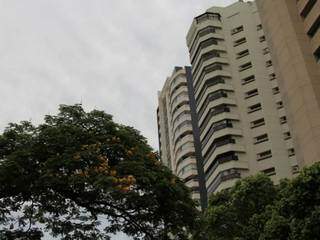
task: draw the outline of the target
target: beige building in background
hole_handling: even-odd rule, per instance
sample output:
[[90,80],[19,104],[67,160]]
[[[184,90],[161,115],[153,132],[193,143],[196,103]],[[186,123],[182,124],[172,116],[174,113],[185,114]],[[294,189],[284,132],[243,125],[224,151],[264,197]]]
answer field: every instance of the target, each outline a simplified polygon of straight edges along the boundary
[[201,150],[203,158],[203,166],[206,188],[209,194],[230,187],[240,178],[260,172],[267,173],[276,183],[283,178],[291,178],[298,170],[293,140],[287,121],[287,114],[281,96],[279,87],[258,11],[254,2],[244,2],[240,1],[227,7],[213,7],[194,19],[187,36],[187,43],[189,50],[192,67],[193,83],[201,145]]
[[276,74],[280,86],[279,86],[288,115],[288,121],[291,128],[295,143],[298,162],[302,166],[307,166],[320,160],[320,59],[320,1],[314,0],[258,0],[257,3],[265,30],[267,40],[269,44]]

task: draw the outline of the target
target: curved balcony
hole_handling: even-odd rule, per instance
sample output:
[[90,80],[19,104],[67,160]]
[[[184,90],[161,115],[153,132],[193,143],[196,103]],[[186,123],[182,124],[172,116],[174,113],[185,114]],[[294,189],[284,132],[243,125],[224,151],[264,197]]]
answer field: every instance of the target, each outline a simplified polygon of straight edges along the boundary
[[180,130],[185,128],[186,126],[191,132],[192,130],[192,124],[191,120],[186,120],[182,122],[177,126],[178,127],[172,129],[173,135],[174,140],[175,138],[179,133],[180,132],[181,132]]
[[[204,168],[207,173],[209,169],[213,172],[215,171],[219,164],[223,164],[225,162],[223,161],[217,160],[219,155],[222,155],[231,151],[239,153],[239,152],[244,153],[245,151],[245,150],[244,146],[234,143],[236,142],[232,142],[224,145],[221,145],[217,147],[212,151],[210,151],[210,154],[212,154],[207,156],[209,157],[205,160],[205,164]],[[215,164],[211,166],[212,163],[214,163]]]
[[221,22],[216,20],[212,21],[204,21],[200,23],[197,22],[195,18],[187,34],[187,43],[188,47],[191,47],[194,42],[197,41],[199,32],[208,27],[212,27],[216,29],[221,29],[222,27],[222,26]]
[[185,121],[191,121],[191,114],[189,113],[181,113],[181,115],[178,115],[176,119],[175,120],[171,125],[172,127],[172,131],[174,131]]
[[[203,36],[197,39],[197,41],[194,41],[192,45],[189,50],[189,52],[190,56],[193,60],[192,64],[194,64],[196,58],[192,58],[196,55],[203,49],[212,44],[214,45],[218,45],[219,43],[223,42],[224,39],[222,35],[220,34],[214,33],[210,33],[208,34]],[[209,40],[209,39],[213,39],[213,40]],[[216,41],[213,41],[214,39]]]
[[174,169],[176,170],[178,166],[182,164],[183,166],[184,162],[194,161],[192,160],[196,161],[195,153],[191,153],[193,152],[189,153],[188,153],[182,156],[178,159],[177,158],[176,164]]
[[217,99],[213,101],[210,101],[205,108],[205,109],[201,115],[201,117],[199,113],[198,112],[199,120],[199,125],[203,125],[202,124],[206,116],[212,108],[216,107],[223,104],[228,105],[230,105],[235,106],[236,104],[235,100],[228,96],[229,97],[224,97]]
[[216,77],[210,78],[205,80],[203,88],[201,90],[198,94],[196,98],[195,98],[197,103],[198,102],[200,101],[207,90],[207,88],[214,86],[218,84],[226,84],[226,83],[228,80],[222,77],[218,76]]
[[188,135],[185,137],[175,145],[174,149],[174,153],[176,154],[176,150],[178,149],[184,144],[188,142],[194,142],[194,140],[193,135],[189,134],[191,135]]
[[170,105],[171,103],[177,96],[183,92],[187,92],[188,90],[186,83],[182,83],[184,84],[179,85],[178,89],[177,87],[176,90],[171,94],[173,95],[170,95],[169,99]]
[[196,165],[197,162],[196,161],[195,157],[188,157],[182,161],[178,161],[176,165],[176,169],[175,169],[177,173],[184,167],[190,164],[192,164]]
[[216,42],[210,41],[204,42],[204,44],[200,45],[197,51],[197,52],[194,53],[194,55],[190,55],[190,59],[191,63],[195,63],[199,61],[203,55],[211,51],[214,51],[220,54],[221,53],[223,53],[227,51],[223,41],[220,40],[219,42],[217,39],[217,44],[214,43]]
[[185,90],[180,92],[176,95],[175,96],[174,98],[170,99],[170,104],[169,104],[172,108],[172,105],[178,101],[180,100],[178,99],[182,96],[188,96],[188,94],[187,87]]
[[174,129],[181,123],[186,120],[191,120],[191,115],[190,111],[186,111],[182,112],[178,115],[177,115],[175,119],[171,118],[170,118],[172,129]]
[[[221,166],[219,169],[218,166],[228,162],[234,161],[238,161],[238,158],[236,153],[244,153],[245,151],[245,147],[241,145],[234,143],[228,143],[228,144],[217,147],[214,152],[210,155],[209,155],[207,159],[204,160],[204,170],[206,174],[206,176],[209,172],[213,173],[221,171]],[[229,153],[234,153],[234,157],[229,157],[231,156],[227,154]],[[229,165],[225,165],[224,167],[228,166]]]
[[[184,156],[188,154],[194,154],[195,152],[195,150],[194,145],[187,145],[189,146],[185,146],[181,151],[177,151],[176,158],[176,159],[180,159],[183,155]],[[179,165],[180,164],[177,164],[177,168]]]
[[212,108],[211,108],[207,115],[205,115],[203,122],[199,125],[200,133],[201,133],[205,130],[208,125],[209,121],[211,121],[212,118],[215,117],[218,119],[221,117],[218,115],[225,113],[230,113],[232,108],[231,107],[231,106],[226,104],[222,104],[216,107]]
[[195,91],[195,97],[198,98],[200,91],[204,86],[207,80],[214,78],[222,77],[223,78],[230,78],[232,77],[230,73],[222,69],[217,69],[219,70],[209,71],[211,72],[206,72],[202,75],[201,76],[200,75],[201,79],[199,78],[197,82],[194,83]]
[[183,179],[185,179],[191,176],[194,176],[198,174],[197,169],[191,169],[193,170],[186,171],[182,173],[179,177]]
[[207,88],[204,93],[201,99],[200,98],[197,104],[197,111],[200,112],[200,110],[203,106],[203,105],[207,100],[210,95],[215,92],[218,92],[220,90],[225,90],[227,92],[232,92],[234,91],[232,86],[228,84],[223,83],[219,83],[219,84],[214,85]]
[[172,117],[172,122],[175,120],[178,115],[185,111],[190,111],[190,107],[189,104],[185,104],[187,105],[184,105],[177,110],[176,112],[171,115]]
[[211,182],[208,182],[207,185],[207,189],[208,193],[213,193],[219,191],[217,190],[222,190],[221,185],[227,181],[232,181],[232,184],[228,185],[231,186],[235,183],[234,182],[241,178],[241,171],[236,169],[229,169],[225,171],[218,174],[215,179]]
[[170,92],[179,84],[181,83],[185,83],[186,82],[186,78],[185,75],[184,70],[180,70],[176,72],[171,76],[171,82],[169,86]]
[[212,144],[219,139],[220,139],[227,136],[242,136],[242,132],[241,130],[232,128],[233,124],[226,120],[226,123],[223,124],[216,127],[215,126],[215,130],[212,126],[206,135],[204,139],[202,139],[202,150],[203,156],[207,157],[208,153],[206,152],[211,148],[212,151]]
[[200,43],[211,37],[223,40],[224,38],[222,34],[220,33],[219,32],[220,29],[211,25],[206,25],[202,28],[196,28],[194,32],[194,38],[192,39],[191,40],[190,44],[188,44],[189,52],[194,52],[198,47]]
[[190,181],[184,184],[186,185],[186,186],[190,188],[194,188],[199,187],[199,182],[197,181]]
[[190,125],[186,125],[184,126],[177,131],[176,130],[176,134],[173,137],[173,141],[176,146],[177,144],[179,139],[183,138],[184,137],[189,134],[193,135],[192,134],[192,126]]
[[204,138],[210,129],[212,125],[213,125],[218,122],[220,122],[227,119],[235,121],[239,121],[239,115],[237,114],[232,113],[228,112],[222,112],[221,114],[217,114],[217,115],[210,118],[206,125],[204,123],[200,129],[200,136]]
[[169,93],[169,97],[170,101],[177,95],[176,92],[181,88],[186,87],[187,89],[187,83],[185,82],[179,82],[181,83],[177,84],[175,88],[171,89]]
[[176,101],[172,103],[171,108],[173,110],[179,105],[183,104],[187,102],[189,102],[189,96],[187,95],[179,95],[181,96],[177,96],[179,97],[175,99],[177,99]]
[[313,37],[317,31],[319,31],[320,12],[320,4],[318,1],[310,10],[310,11],[304,20],[304,27],[310,37]]
[[226,129],[233,128],[233,124],[231,120],[227,119],[224,119],[224,120],[214,123],[211,125],[209,131],[206,132],[203,139],[201,139],[202,148],[204,148],[206,145],[212,138],[214,134],[224,129]]
[[219,99],[228,98],[230,94],[227,91],[223,90],[217,90],[217,91],[210,93],[209,94],[206,98],[204,102],[201,107],[197,108],[198,117],[201,119],[208,106],[211,102],[218,101]]
[[197,173],[197,169],[195,164],[191,164],[189,165],[188,165],[183,168],[178,172],[177,171],[177,175],[183,178],[184,178],[184,175],[188,175],[189,172],[191,172],[192,176],[196,171]]
[[[201,58],[199,64],[200,65],[193,65],[192,69],[194,70],[192,74],[194,79],[198,79],[203,71],[205,71],[205,68],[209,67],[211,65],[216,64],[225,65],[229,65],[229,60],[224,57],[216,56],[214,57],[203,58],[206,59],[201,61]],[[219,70],[221,70],[220,68]]]
[[171,115],[174,116],[177,111],[178,113],[179,109],[180,109],[184,106],[189,106],[189,100],[185,100],[185,101],[180,102],[174,107],[176,108],[171,108]]

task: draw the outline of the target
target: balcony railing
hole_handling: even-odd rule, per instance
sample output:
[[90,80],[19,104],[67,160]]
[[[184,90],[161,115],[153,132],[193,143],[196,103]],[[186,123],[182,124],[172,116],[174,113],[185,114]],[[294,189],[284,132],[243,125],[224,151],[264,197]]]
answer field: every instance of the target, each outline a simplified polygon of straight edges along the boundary
[[205,146],[210,139],[213,134],[218,131],[227,128],[233,128],[233,125],[230,120],[223,120],[220,122],[216,123],[212,125],[210,129],[206,134],[203,140],[201,142],[203,147],[204,146]]
[[210,147],[211,148],[210,151],[209,151],[204,155],[205,163],[207,162],[210,157],[216,150],[218,148],[222,146],[224,146],[230,144],[234,144],[236,143],[235,139],[233,139],[230,137],[227,138],[222,140],[218,140],[214,141]]
[[201,108],[200,108],[198,113],[199,119],[201,118],[205,110],[208,106],[209,103],[218,99],[223,98],[227,98],[228,96],[226,92],[222,90],[218,90],[218,91],[211,93],[208,95],[202,104]]
[[213,116],[215,116],[222,113],[229,112],[230,112],[230,108],[224,105],[222,105],[222,107],[220,106],[213,108],[209,111],[204,120],[200,125],[199,127],[200,129],[200,133],[202,133],[205,128],[206,128],[207,124]]
[[[212,86],[219,84],[224,84],[225,82],[225,81],[222,77],[218,76],[215,77],[211,78],[210,78],[206,80],[205,81],[205,82],[201,90],[197,96],[196,99],[197,102],[200,102],[201,100],[201,99],[205,93],[206,89]],[[197,92],[196,89],[195,92]],[[200,86],[199,84],[198,87]]]
[[241,174],[239,170],[235,169],[229,169],[231,170],[227,170],[220,173],[219,174],[213,181],[209,186],[208,189],[208,193],[212,193],[215,192],[222,182],[229,180],[241,178]]

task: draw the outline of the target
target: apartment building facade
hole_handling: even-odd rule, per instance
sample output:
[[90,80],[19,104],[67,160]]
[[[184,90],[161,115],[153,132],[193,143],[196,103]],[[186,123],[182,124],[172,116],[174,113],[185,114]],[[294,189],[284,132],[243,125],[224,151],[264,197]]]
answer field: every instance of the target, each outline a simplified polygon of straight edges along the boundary
[[260,172],[267,173],[276,183],[283,178],[290,178],[298,172],[297,162],[290,128],[287,123],[286,111],[283,104],[276,76],[258,11],[255,3],[240,1],[227,7],[214,7],[209,9],[203,14],[195,18],[187,35],[187,43],[189,50],[192,69],[194,93],[196,101],[196,110],[200,135],[201,151],[203,158],[203,166],[206,188],[209,194],[230,187],[240,178]]
[[308,166],[320,160],[320,64],[320,0],[257,0],[257,4],[265,31],[267,41],[270,47],[272,60],[275,64],[275,72],[277,76],[279,84],[279,88],[283,96],[283,101],[288,114],[288,121],[292,131],[292,135],[294,139],[297,158],[300,166]]
[[192,191],[192,198],[198,201],[203,209],[207,204],[207,197],[203,175],[201,152],[199,140],[199,135],[198,131],[194,105],[194,98],[192,84],[191,67],[175,67],[173,73],[167,79],[162,90],[158,94],[158,99],[159,105],[157,110],[157,114],[159,141],[159,149],[162,163],[171,169],[174,174],[181,178]]
[[[206,198],[209,194],[232,187],[238,179],[261,172],[268,174],[276,184],[280,179],[295,177],[301,167],[312,164],[320,159],[320,113],[319,24],[320,5],[318,0],[261,0],[246,2],[241,0],[229,6],[209,8],[205,13],[194,18],[187,35],[187,44],[189,51],[191,67],[177,68],[167,80],[159,96],[158,123],[159,130],[160,150],[162,161],[195,190],[193,196],[197,199],[205,199],[202,203],[206,203]],[[192,164],[187,173],[180,170]],[[190,176],[196,176],[192,181],[188,183]]]

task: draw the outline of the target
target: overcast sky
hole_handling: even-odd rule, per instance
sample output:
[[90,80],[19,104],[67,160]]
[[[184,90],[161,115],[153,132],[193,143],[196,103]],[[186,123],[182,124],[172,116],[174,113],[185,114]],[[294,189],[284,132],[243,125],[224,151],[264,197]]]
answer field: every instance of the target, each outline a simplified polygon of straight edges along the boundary
[[161,88],[167,76],[171,74],[175,65],[189,65],[188,53],[185,42],[185,36],[193,18],[213,5],[224,6],[237,0],[0,0],[0,132],[10,122],[17,122],[21,120],[31,120],[36,123],[40,122],[45,114],[56,113],[59,104],[73,104],[82,102],[87,111],[96,108],[112,114],[117,122],[133,126],[142,132],[154,148],[158,148],[156,121],[157,93]]

